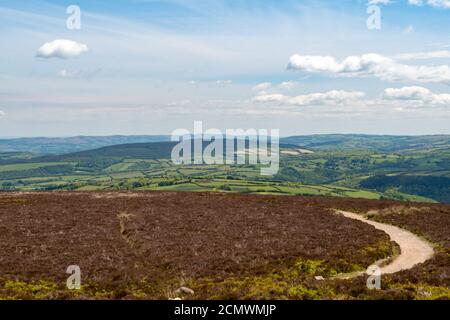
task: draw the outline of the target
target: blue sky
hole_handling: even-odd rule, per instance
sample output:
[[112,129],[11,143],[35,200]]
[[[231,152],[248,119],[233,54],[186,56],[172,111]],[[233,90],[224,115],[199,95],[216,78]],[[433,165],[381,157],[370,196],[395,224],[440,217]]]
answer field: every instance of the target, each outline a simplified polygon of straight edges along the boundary
[[[282,135],[326,133],[416,134],[450,133],[450,1],[442,0],[377,0],[373,0],[381,12],[381,29],[370,30],[367,26],[369,1],[348,0],[332,1],[180,0],[156,1],[151,0],[43,1],[3,0],[0,4],[0,36],[2,43],[0,54],[0,136],[49,136],[169,133],[178,128],[192,128],[194,120],[202,120],[207,128],[279,128]],[[68,30],[66,8],[77,4],[81,10],[81,30]]]

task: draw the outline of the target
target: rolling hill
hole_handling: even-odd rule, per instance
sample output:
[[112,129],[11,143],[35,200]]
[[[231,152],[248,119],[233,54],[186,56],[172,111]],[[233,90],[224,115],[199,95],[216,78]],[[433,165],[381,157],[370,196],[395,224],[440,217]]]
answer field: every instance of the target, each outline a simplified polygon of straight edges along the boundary
[[329,135],[318,135],[296,136],[289,137],[281,139],[283,142],[300,146],[316,150],[369,150],[381,152],[404,152],[422,150],[429,150],[450,148],[450,135],[409,136],[370,135],[344,134],[333,134]]
[[0,139],[0,153],[15,152],[27,152],[39,155],[50,154],[62,154],[75,152],[94,149],[106,146],[122,144],[139,143],[165,141],[170,140],[170,136],[160,135],[156,135],[152,136],[148,135],[132,136],[117,135],[113,136],[84,136],[53,138],[42,137],[30,138],[4,139]]
[[[280,169],[274,177],[260,176],[260,167],[256,165],[190,165],[176,166],[171,161],[171,152],[176,142],[165,141],[121,144],[62,154],[37,155],[27,152],[16,152],[0,153],[0,190],[98,190],[121,189],[198,191],[221,190],[227,192],[321,195],[378,199],[383,198],[407,201],[436,202],[449,202],[448,193],[450,189],[450,150],[448,146],[449,136],[424,136],[410,137],[347,135],[285,137],[281,142]],[[134,137],[104,139],[102,143],[126,140]],[[43,150],[43,146],[37,138],[35,148]],[[203,147],[210,143],[205,142]]]

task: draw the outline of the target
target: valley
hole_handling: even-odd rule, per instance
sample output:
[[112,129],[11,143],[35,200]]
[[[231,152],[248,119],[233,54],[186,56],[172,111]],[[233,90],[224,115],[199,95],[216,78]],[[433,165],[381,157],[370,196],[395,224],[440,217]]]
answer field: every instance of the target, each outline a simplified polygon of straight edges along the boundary
[[14,152],[0,154],[0,189],[5,191],[98,190],[155,190],[233,192],[260,194],[297,195],[314,195],[376,199],[389,199],[422,202],[450,202],[450,145],[448,136],[406,138],[402,137],[356,136],[330,136],[312,136],[283,138],[280,147],[280,169],[277,175],[270,177],[261,176],[259,165],[191,165],[175,166],[170,159],[170,153],[175,143],[165,141],[107,146],[102,148],[71,153],[38,155]]

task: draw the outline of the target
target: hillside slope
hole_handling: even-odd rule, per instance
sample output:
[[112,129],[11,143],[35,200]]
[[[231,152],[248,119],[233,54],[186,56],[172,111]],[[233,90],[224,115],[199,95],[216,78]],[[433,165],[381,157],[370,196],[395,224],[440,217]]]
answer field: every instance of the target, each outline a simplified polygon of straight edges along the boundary
[[133,136],[117,135],[115,136],[81,136],[62,138],[50,138],[44,137],[28,138],[6,139],[0,139],[0,153],[13,152],[29,152],[37,154],[62,154],[94,149],[106,146],[122,144],[166,141],[170,140],[170,136],[159,135],[151,136],[147,135]]
[[310,148],[320,150],[369,150],[381,152],[402,152],[424,150],[450,148],[450,135],[408,136],[371,135],[344,134],[333,134],[329,135],[317,135],[295,136],[284,138],[282,142],[298,145],[306,148]]

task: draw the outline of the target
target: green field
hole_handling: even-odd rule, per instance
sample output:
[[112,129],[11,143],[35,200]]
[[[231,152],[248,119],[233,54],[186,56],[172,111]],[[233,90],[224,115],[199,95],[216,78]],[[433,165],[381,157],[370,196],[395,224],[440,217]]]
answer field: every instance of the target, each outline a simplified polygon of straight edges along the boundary
[[[120,145],[62,155],[32,156],[28,153],[16,153],[0,154],[0,190],[20,190],[161,190],[229,192],[294,195],[315,195],[377,199],[389,199],[425,202],[450,202],[450,151],[446,144],[448,139],[432,136],[427,143],[427,137],[417,137],[413,142],[405,138],[381,137],[375,136],[364,150],[360,146],[363,141],[370,140],[366,135],[359,139],[350,135],[346,141],[343,137],[330,136],[327,144],[324,136],[307,139],[310,149],[303,145],[282,145],[281,152],[280,169],[277,175],[270,177],[260,175],[260,167],[255,165],[192,165],[176,166],[168,159],[173,143],[159,143]],[[333,143],[340,145],[341,149],[336,148]],[[291,142],[297,139],[286,138]]]
[[43,162],[41,163],[25,163],[19,164],[1,165],[0,168],[0,172],[10,172],[27,170],[34,169],[42,168],[46,167],[50,167],[58,165],[70,164],[71,163],[63,162],[51,162],[45,163],[47,162]]

